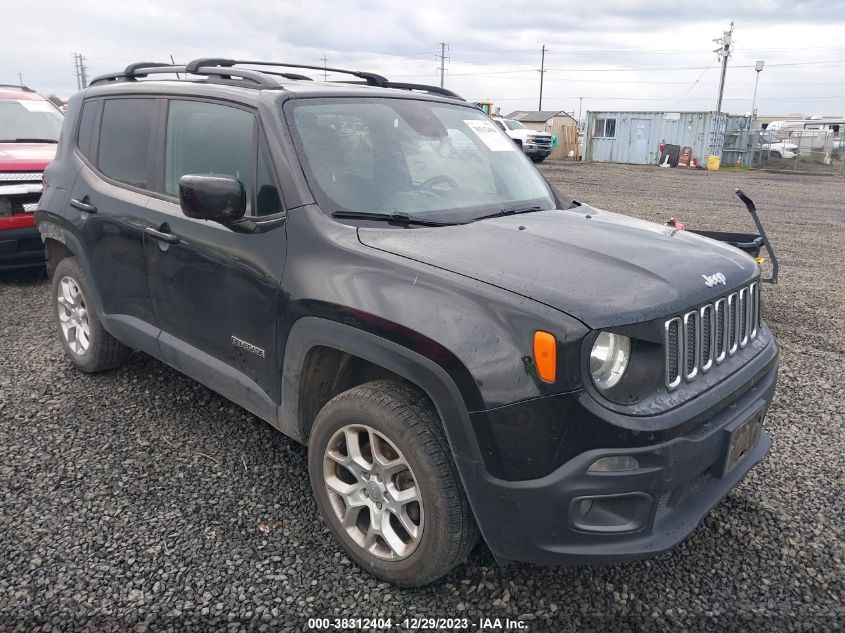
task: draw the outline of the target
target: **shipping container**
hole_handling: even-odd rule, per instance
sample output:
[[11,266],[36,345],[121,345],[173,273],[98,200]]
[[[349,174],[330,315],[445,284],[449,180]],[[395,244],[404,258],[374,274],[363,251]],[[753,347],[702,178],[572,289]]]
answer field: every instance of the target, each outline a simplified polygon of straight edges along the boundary
[[662,145],[669,144],[692,148],[692,158],[699,164],[705,164],[709,155],[721,156],[725,145],[725,134],[729,126],[734,129],[747,117],[735,117],[722,112],[703,111],[699,112],[639,111],[588,111],[585,133],[585,160],[589,161],[640,164],[658,164]]

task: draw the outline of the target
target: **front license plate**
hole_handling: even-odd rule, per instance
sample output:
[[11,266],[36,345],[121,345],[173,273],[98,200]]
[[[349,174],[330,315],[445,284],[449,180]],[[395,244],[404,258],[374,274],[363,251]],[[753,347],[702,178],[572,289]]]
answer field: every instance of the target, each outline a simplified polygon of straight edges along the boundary
[[731,435],[724,473],[728,474],[757,443],[759,439],[762,425],[762,413],[758,412],[738,427]]

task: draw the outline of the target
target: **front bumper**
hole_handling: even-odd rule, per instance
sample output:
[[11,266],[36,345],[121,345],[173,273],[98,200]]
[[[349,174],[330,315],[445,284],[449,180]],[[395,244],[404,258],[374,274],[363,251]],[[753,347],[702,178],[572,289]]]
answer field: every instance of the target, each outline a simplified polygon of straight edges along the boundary
[[34,227],[6,229],[0,230],[0,270],[5,270],[43,266],[45,262],[45,249],[38,230]]
[[[725,463],[732,432],[746,420],[764,415],[772,399],[777,379],[777,363],[772,361],[754,383],[740,396],[686,433],[663,442],[629,448],[599,448],[580,453],[546,476],[529,480],[509,481],[492,477],[482,464],[460,463],[467,490],[481,530],[489,547],[498,558],[543,564],[597,564],[649,557],[673,548],[687,537],[710,510],[719,503],[770,450],[772,440],[765,431],[733,468],[725,473]],[[605,506],[626,508],[632,520],[626,524],[610,526],[584,525],[582,501],[598,498]],[[639,470],[607,473],[589,472],[588,468],[600,457],[634,456],[640,464]]]
[[547,156],[551,154],[552,149],[548,146],[529,143],[523,144],[523,149],[524,153],[528,155]]

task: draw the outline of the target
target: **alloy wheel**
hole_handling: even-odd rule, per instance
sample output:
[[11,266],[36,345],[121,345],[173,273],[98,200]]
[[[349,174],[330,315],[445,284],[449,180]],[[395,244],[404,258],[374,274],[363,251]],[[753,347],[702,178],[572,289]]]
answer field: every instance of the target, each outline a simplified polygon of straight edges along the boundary
[[424,527],[424,510],[419,486],[407,460],[395,445],[380,432],[366,425],[356,424],[345,426],[336,431],[326,446],[323,462],[323,479],[331,505],[341,526],[354,542],[371,555],[384,560],[400,560],[409,557],[420,543]]
[[57,308],[61,330],[70,350],[80,356],[86,353],[90,345],[90,327],[86,302],[78,283],[71,277],[66,276],[61,279],[58,287]]

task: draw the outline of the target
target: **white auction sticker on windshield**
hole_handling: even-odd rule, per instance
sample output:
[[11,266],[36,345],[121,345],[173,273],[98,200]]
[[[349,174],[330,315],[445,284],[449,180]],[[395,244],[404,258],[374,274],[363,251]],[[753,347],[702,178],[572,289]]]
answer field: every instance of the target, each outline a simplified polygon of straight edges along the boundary
[[31,112],[48,112],[55,109],[50,103],[46,101],[36,100],[18,100],[18,103]]
[[492,121],[478,120],[464,120],[464,122],[482,141],[491,151],[516,151],[516,146],[510,138],[506,136],[498,129]]

